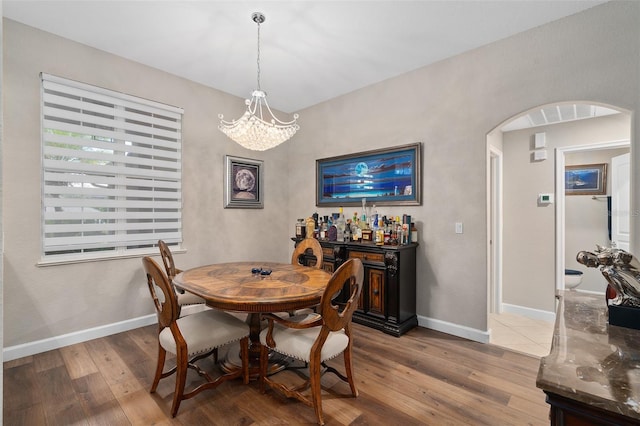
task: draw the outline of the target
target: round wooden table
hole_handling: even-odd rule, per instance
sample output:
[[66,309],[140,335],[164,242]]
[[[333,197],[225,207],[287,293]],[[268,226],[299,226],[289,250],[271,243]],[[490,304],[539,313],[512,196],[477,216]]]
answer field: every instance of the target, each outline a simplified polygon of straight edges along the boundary
[[[208,265],[187,270],[177,275],[173,281],[176,286],[205,299],[208,306],[224,310],[248,313],[247,322],[250,327],[250,373],[253,378],[257,376],[259,365],[261,320],[260,313],[287,312],[319,304],[323,293],[331,274],[321,269],[283,263],[259,262],[235,262]],[[240,366],[238,352],[231,349],[221,367],[227,371],[235,370]],[[270,361],[270,374],[285,367],[286,363],[273,357]],[[251,272],[257,269],[272,271],[269,275]]]

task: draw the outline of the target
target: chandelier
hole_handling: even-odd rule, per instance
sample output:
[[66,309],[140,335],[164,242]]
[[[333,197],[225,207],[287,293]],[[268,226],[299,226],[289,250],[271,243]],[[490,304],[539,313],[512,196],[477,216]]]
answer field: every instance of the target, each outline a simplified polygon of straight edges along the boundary
[[297,122],[298,114],[294,114],[292,121],[284,122],[275,117],[267,102],[266,95],[260,88],[260,26],[265,20],[264,14],[256,12],[252,14],[252,19],[257,25],[257,90],[253,91],[250,99],[246,99],[247,111],[238,119],[230,122],[223,119],[223,115],[219,113],[220,123],[218,128],[230,138],[242,146],[250,150],[263,151],[275,147],[293,136],[299,128]]

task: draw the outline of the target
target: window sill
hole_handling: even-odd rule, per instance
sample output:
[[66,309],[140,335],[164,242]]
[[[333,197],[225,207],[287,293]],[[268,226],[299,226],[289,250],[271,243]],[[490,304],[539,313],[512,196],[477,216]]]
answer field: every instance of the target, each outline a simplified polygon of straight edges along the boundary
[[[59,256],[48,258],[41,258],[36,264],[37,267],[45,267],[72,264],[86,263],[135,258],[141,258],[147,256],[160,256],[159,250],[157,249],[145,249],[137,251],[130,251],[126,253],[116,254],[112,253],[100,256],[86,257],[82,257],[74,255],[64,256]],[[180,253],[185,253],[188,251],[184,248],[174,248],[172,245],[171,250],[173,254]]]

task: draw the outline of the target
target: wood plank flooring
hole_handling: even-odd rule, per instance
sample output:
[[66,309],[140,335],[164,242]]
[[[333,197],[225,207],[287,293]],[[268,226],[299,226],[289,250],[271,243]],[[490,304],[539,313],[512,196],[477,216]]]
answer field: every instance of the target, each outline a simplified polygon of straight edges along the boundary
[[[543,392],[535,387],[539,359],[487,344],[480,344],[423,328],[416,328],[398,338],[355,324],[354,360],[355,376],[360,396],[351,398],[348,386],[329,374],[323,378],[323,405],[326,425],[549,425],[548,409]],[[175,419],[169,415],[174,383],[174,377],[161,380],[157,393],[149,394],[156,361],[157,342],[155,326],[150,326],[8,362],[4,366],[4,425],[221,425],[316,424],[313,409],[297,401],[286,399],[272,391],[260,394],[256,381],[244,386],[240,381],[231,381],[183,402]],[[279,380],[300,380],[294,372],[281,373]],[[202,360],[201,365],[213,370],[218,369],[211,360]],[[199,382],[198,376],[190,371],[187,385]],[[342,371],[342,356],[330,362]]]

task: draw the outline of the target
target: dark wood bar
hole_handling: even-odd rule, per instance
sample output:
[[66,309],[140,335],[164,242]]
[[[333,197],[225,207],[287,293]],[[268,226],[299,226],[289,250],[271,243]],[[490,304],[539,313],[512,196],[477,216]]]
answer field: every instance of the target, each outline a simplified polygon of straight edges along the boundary
[[[362,261],[365,268],[365,281],[359,305],[353,316],[353,321],[398,337],[417,325],[416,304],[416,249],[418,244],[414,243],[398,246],[384,245],[380,246],[373,243],[342,242],[320,241],[323,248],[323,268],[331,273],[349,258],[358,258]],[[297,242],[297,238],[292,239]]]

